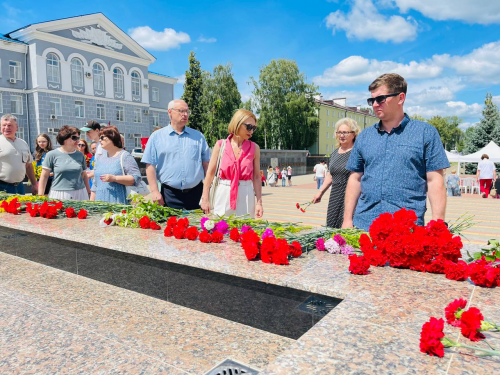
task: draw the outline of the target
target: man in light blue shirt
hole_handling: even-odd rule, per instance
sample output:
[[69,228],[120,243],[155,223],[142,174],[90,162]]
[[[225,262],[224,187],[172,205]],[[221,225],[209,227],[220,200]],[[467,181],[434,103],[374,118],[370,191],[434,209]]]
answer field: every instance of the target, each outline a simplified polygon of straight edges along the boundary
[[[210,150],[203,134],[198,131],[186,126],[189,118],[189,111],[188,106],[183,100],[172,100],[168,106],[168,111],[171,122],[169,126],[152,133],[148,141],[141,161],[146,164],[146,173],[153,200],[172,208],[189,210],[198,209],[203,189],[203,181],[210,159]],[[161,191],[159,191],[157,180],[161,182]]]

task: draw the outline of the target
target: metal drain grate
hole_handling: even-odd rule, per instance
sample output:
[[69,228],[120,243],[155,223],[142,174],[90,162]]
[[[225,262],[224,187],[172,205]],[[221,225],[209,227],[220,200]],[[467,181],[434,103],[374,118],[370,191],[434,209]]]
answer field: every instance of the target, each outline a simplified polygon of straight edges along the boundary
[[2,236],[3,238],[10,239],[15,238],[28,236],[30,234],[22,233],[14,233],[14,234]]
[[322,316],[322,317],[329,313],[333,308],[337,306],[340,301],[338,302],[332,300],[332,301],[321,298],[317,296],[311,296],[302,303],[297,308],[301,311],[315,315]]
[[241,374],[250,375],[256,375],[260,372],[247,366],[237,362],[230,359],[227,359],[206,373],[205,375],[243,375]]

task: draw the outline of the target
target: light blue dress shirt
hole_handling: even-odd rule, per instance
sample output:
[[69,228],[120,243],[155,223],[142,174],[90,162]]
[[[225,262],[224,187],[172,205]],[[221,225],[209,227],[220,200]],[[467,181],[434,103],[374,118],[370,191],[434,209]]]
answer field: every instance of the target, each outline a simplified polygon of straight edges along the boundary
[[198,185],[204,178],[204,171],[202,162],[209,162],[210,158],[210,151],[205,138],[201,132],[184,126],[183,132],[179,134],[175,132],[171,125],[152,133],[148,141],[141,162],[156,166],[157,179],[162,183],[177,189],[189,189]]

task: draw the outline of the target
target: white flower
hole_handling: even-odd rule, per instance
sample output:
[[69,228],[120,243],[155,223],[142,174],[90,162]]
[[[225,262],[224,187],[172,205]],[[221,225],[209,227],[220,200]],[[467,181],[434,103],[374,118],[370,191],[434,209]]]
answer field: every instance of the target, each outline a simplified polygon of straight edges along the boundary
[[216,223],[212,220],[207,220],[204,224],[205,227],[207,231],[212,230],[214,228],[215,224]]
[[338,243],[334,240],[330,238],[325,243],[325,249],[330,253],[335,254],[339,254],[341,253],[341,249]]

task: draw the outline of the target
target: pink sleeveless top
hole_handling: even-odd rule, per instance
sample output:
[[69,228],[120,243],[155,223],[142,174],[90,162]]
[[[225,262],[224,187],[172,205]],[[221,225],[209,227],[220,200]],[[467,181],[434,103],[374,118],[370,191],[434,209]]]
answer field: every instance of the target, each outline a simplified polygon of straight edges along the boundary
[[221,179],[227,180],[231,180],[230,193],[230,206],[231,210],[236,210],[236,205],[238,193],[239,181],[253,180],[253,171],[254,173],[253,163],[255,151],[255,143],[248,140],[245,140],[242,145],[242,151],[238,160],[236,160],[230,141],[233,135],[231,134],[227,139],[218,141],[219,147],[222,145],[222,142],[226,142],[224,153],[221,159],[219,175]]

